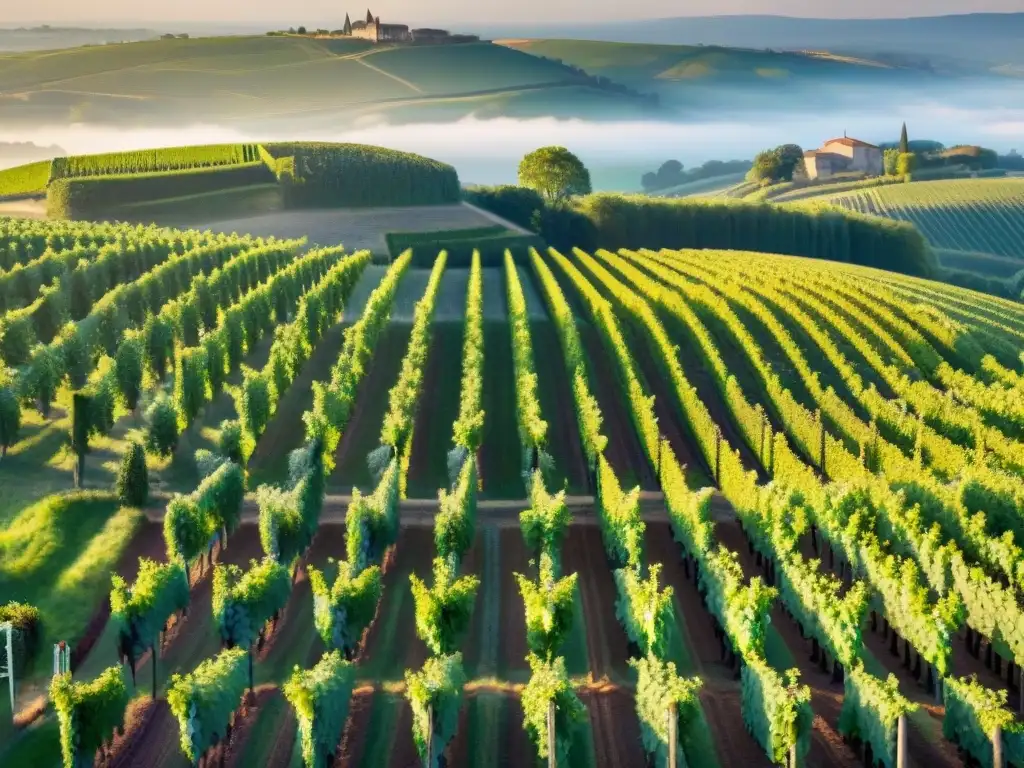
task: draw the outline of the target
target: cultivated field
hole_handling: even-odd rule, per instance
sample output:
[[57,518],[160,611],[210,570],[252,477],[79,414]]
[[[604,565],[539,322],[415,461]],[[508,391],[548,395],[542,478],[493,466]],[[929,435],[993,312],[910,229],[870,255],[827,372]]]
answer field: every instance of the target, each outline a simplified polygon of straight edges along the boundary
[[[0,695],[0,763],[49,767],[61,763],[60,715],[87,736],[69,749],[86,759],[102,745],[108,766],[179,766],[205,755],[236,766],[322,764],[405,767],[445,754],[449,766],[539,765],[551,747],[559,766],[639,766],[650,753],[663,766],[673,736],[689,766],[860,766],[866,750],[890,766],[905,739],[911,765],[955,766],[966,756],[991,765],[994,748],[1015,764],[1023,754],[1024,663],[1024,357],[1024,312],[1020,305],[937,283],[832,262],[729,251],[532,252],[518,264],[415,267],[410,254],[377,266],[366,251],[314,248],[301,241],[73,223],[26,223],[0,221],[5,270],[32,263],[42,284],[4,283],[0,409],[7,451],[0,464],[0,594],[35,604],[42,615],[42,648],[20,673],[15,726]],[[151,501],[142,508],[121,507],[108,489],[134,439],[146,442]],[[50,643],[70,642],[72,678],[58,677],[49,708]],[[45,297],[88,278],[92,293],[68,292],[67,325],[53,323]],[[554,705],[554,744],[547,739],[548,704]]]
[[1024,260],[1024,179],[973,179],[968,180],[943,180],[891,185],[828,197],[827,201],[859,212],[885,216],[913,223],[936,249],[980,252]]

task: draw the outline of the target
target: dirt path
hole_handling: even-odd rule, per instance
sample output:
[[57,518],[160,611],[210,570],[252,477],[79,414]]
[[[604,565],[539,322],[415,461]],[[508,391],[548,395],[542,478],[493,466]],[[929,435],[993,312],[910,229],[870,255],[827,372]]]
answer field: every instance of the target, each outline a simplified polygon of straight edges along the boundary
[[366,454],[379,446],[379,434],[389,403],[389,392],[397,382],[402,360],[407,350],[411,325],[390,323],[382,332],[370,364],[368,373],[364,377],[355,400],[349,420],[344,430],[335,455],[335,469],[328,480],[328,489],[348,492],[354,486],[370,492],[372,482],[366,462]]
[[623,486],[628,489],[638,484],[645,490],[657,489],[656,479],[645,454],[634,425],[627,411],[615,364],[607,354],[595,329],[589,326],[581,326],[579,330],[585,356],[588,360],[589,380],[594,396],[597,400],[603,417],[602,432],[608,439],[605,455]]
[[439,323],[435,321],[416,415],[407,481],[407,494],[409,498],[435,498],[439,488],[448,488],[447,452],[451,449],[452,425],[458,419],[461,395],[462,351],[463,332],[461,323],[447,322]]
[[254,479],[249,485],[255,485],[261,482],[279,482],[285,480],[287,473],[287,456],[291,451],[300,447],[305,437],[305,432],[301,422],[302,414],[312,406],[312,385],[314,381],[329,381],[332,368],[338,358],[344,339],[343,334],[349,324],[343,322],[335,325],[323,335],[310,357],[277,405],[277,410],[260,439],[249,461],[248,468]]
[[[487,562],[480,594],[489,597],[498,594],[496,637],[491,640],[485,634],[477,676],[496,675],[505,680],[529,678],[525,612],[521,595],[514,573],[530,575],[529,561],[531,557],[518,528],[494,529],[495,533],[484,533],[489,537],[489,552],[492,556]],[[480,618],[488,621],[495,606],[478,602]],[[491,650],[492,642],[496,647]]]
[[621,684],[629,679],[628,659],[629,655],[628,640],[615,615],[616,588],[611,570],[607,563],[599,529],[591,526],[570,526],[563,547],[563,564],[565,573],[578,573],[578,591],[582,601],[590,676],[593,681],[609,680]]
[[485,421],[481,436],[480,463],[483,486],[482,497],[488,499],[518,499],[524,496],[524,484],[521,474],[521,448],[518,431],[514,367],[511,346],[511,334],[508,322],[485,321],[484,325],[485,363],[483,398]]
[[595,753],[598,757],[600,765],[612,768],[628,768],[645,765],[646,756],[643,751],[639,727],[632,692],[616,686],[609,685],[585,690],[580,695],[588,710]]
[[589,492],[588,471],[580,437],[572,391],[572,383],[566,374],[564,360],[555,325],[550,321],[533,321],[530,325],[538,378],[538,391],[541,402],[543,418],[548,422],[548,450],[554,458],[558,475],[555,487],[560,489],[564,480],[570,493]]

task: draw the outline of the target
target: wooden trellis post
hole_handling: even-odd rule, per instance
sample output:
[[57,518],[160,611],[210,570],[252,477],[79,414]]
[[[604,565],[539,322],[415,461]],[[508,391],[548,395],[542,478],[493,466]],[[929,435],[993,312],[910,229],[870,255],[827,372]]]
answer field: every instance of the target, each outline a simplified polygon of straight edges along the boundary
[[0,624],[0,635],[5,636],[4,646],[6,651],[6,665],[0,668],[0,679],[7,677],[12,717],[13,718],[15,714],[14,665],[12,633],[13,635],[13,627],[11,623],[7,622]]
[[425,768],[431,768],[432,764],[433,750],[434,726],[433,719],[433,707],[431,703],[428,707],[428,729]]
[[906,714],[901,714],[898,719],[897,724],[897,759],[896,768],[909,768],[907,740],[906,725]]
[[677,705],[673,704],[668,707],[667,715],[668,721],[669,768],[677,768],[677,729],[678,725],[677,710]]
[[556,768],[557,765],[555,743],[556,738],[555,719],[555,701],[551,700],[548,707],[547,722],[548,744],[548,768]]
[[1005,764],[1003,755],[1002,734],[1002,730],[1000,726],[996,726],[992,734],[993,760],[993,768],[1004,768]]

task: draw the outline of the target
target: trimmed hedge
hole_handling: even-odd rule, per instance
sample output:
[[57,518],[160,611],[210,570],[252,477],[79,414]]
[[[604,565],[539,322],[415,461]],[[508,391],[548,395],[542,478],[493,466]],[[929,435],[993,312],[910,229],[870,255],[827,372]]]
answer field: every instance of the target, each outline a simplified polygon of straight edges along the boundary
[[256,145],[230,144],[214,145],[161,148],[55,158],[52,162],[52,175],[48,167],[48,173],[53,179],[87,177],[107,175],[147,173],[182,170],[249,163],[260,159]]
[[691,248],[743,250],[793,255],[866,265],[906,274],[929,277],[937,270],[935,258],[922,236],[912,225],[859,214],[824,205],[784,206],[729,200],[670,200],[638,196],[596,194],[578,200],[577,209],[593,223],[597,246],[613,251],[622,248],[676,249]]
[[497,226],[459,231],[411,233],[389,233],[386,238],[390,252],[394,258],[409,249],[413,249],[413,266],[425,268],[431,267],[439,252],[447,252],[449,265],[455,268],[470,268],[474,252],[479,252],[482,267],[498,268],[502,266],[506,249],[512,251],[518,262],[524,262],[530,248],[545,248],[544,243],[539,236],[519,234]]
[[218,191],[250,185],[264,184],[275,179],[262,161],[247,164],[139,174],[109,175],[86,178],[67,178],[55,180],[49,184],[47,205],[48,215],[55,218],[86,218],[103,216],[119,206]]
[[280,182],[284,185],[286,204],[293,206],[388,206],[457,203],[460,198],[460,187],[456,171],[452,166],[417,155],[379,147],[355,144],[315,143],[274,143],[266,145],[266,149],[277,162]]
[[492,187],[473,187],[464,189],[462,194],[463,200],[493,213],[520,226],[533,229],[536,221],[536,216],[546,208],[545,201],[539,193],[530,188],[513,185],[500,185]]

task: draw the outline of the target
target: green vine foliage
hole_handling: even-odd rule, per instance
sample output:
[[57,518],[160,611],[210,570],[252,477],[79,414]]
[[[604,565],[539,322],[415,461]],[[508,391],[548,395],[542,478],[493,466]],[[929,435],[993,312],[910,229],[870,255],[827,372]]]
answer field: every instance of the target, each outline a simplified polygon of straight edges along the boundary
[[658,582],[662,564],[654,564],[649,567],[648,579],[643,579],[638,568],[627,568],[616,570],[614,576],[618,594],[616,605],[616,616],[631,642],[637,645],[642,655],[664,656],[667,650],[669,629],[674,623],[673,589],[669,587],[659,588]]
[[531,579],[518,573],[514,574],[523,598],[526,618],[527,641],[530,652],[547,661],[553,660],[559,653],[571,631],[574,611],[574,602],[577,590],[577,573],[558,579],[556,575],[556,563],[547,552],[541,552],[538,579],[535,584]]
[[483,279],[479,251],[473,251],[467,293],[463,348],[461,392],[459,416],[453,426],[453,442],[472,455],[479,449],[485,414],[482,407],[484,372],[483,293]]
[[527,547],[530,551],[538,554],[545,553],[550,557],[557,573],[560,569],[562,542],[572,518],[571,514],[565,502],[565,491],[550,495],[545,487],[542,472],[536,469],[529,484],[530,498],[530,508],[520,513],[520,528]]
[[898,719],[918,709],[918,705],[908,700],[899,693],[899,682],[895,675],[890,674],[886,680],[881,680],[868,673],[859,661],[856,665],[847,668],[844,678],[844,697],[838,725],[840,733],[849,738],[855,738],[871,745],[875,761],[879,761],[887,768],[895,768],[896,762]]
[[355,679],[355,667],[344,659],[338,651],[328,651],[311,670],[303,670],[297,667],[283,686],[283,693],[295,711],[298,722],[303,763],[308,768],[325,768],[330,765],[339,743],[348,714],[350,699]]
[[249,648],[261,633],[265,624],[278,614],[285,605],[290,594],[292,581],[287,570],[270,557],[260,561],[251,561],[249,570],[244,572],[237,566],[216,564],[213,577],[213,611],[222,641],[230,647]]
[[748,658],[741,671],[741,703],[744,720],[748,730],[775,764],[786,764],[791,748],[795,746],[798,761],[802,761],[809,751],[811,724],[813,717],[810,705],[810,689],[798,682],[799,674],[797,670],[790,670],[783,675],[773,669],[761,658]]
[[387,548],[396,541],[398,532],[399,472],[399,461],[393,457],[373,494],[365,496],[355,488],[346,515],[346,560],[357,574],[371,565],[380,563]]
[[177,414],[179,431],[184,432],[198,415],[209,396],[206,350],[202,347],[188,347],[178,346],[175,351],[175,373],[173,393],[173,400]]
[[414,310],[412,329],[406,354],[402,362],[398,380],[389,393],[389,407],[382,426],[380,441],[382,446],[391,446],[402,453],[411,436],[421,390],[424,370],[430,345],[431,327],[437,301],[437,296],[448,255],[443,251],[436,260],[422,298],[418,301]]
[[314,626],[327,648],[341,651],[347,659],[353,658],[364,633],[375,617],[378,604],[382,595],[382,578],[380,566],[373,565],[354,575],[347,562],[340,562],[337,568],[337,574],[333,584],[329,583],[327,575],[314,567],[308,566],[308,574],[314,601],[313,606]]
[[121,667],[110,667],[90,682],[75,682],[69,673],[54,676],[50,686],[50,697],[57,714],[60,731],[60,741],[64,768],[76,768],[82,765],[91,765],[97,750],[111,739],[115,731],[122,728],[126,709],[130,697]]
[[1014,762],[1022,756],[1021,746],[1024,739],[1024,727],[1006,707],[1007,694],[1005,690],[994,691],[985,687],[973,678],[948,678],[943,681],[945,712],[942,729],[943,735],[986,768],[993,767],[993,751],[992,738],[996,727],[1002,728],[1004,747],[1004,757]]
[[470,575],[458,577],[457,566],[453,559],[437,557],[433,563],[433,585],[429,587],[413,573],[409,575],[415,605],[416,625],[417,634],[436,656],[454,653],[469,625],[480,579]]
[[679,765],[688,765],[686,758],[686,736],[700,716],[698,693],[703,684],[700,678],[684,678],[678,675],[674,663],[662,661],[652,654],[643,658],[630,660],[630,664],[638,674],[635,698],[644,750],[657,768],[664,768],[669,765],[670,740],[669,735],[669,724],[671,716],[676,718],[677,750],[677,761]]
[[[466,677],[462,664],[461,652],[449,655],[435,656],[426,661],[420,672],[405,671],[406,697],[409,701],[413,712],[413,734],[419,755],[427,768],[439,768],[444,750],[456,733]],[[431,762],[427,764],[427,749],[431,732],[433,733]]]
[[240,648],[222,650],[216,657],[204,661],[188,675],[174,674],[171,678],[166,697],[172,713],[178,721],[182,753],[195,765],[211,746],[225,740],[232,715],[238,708],[248,683],[246,651]]
[[640,515],[639,502],[640,487],[638,486],[628,492],[623,491],[613,470],[603,455],[598,460],[598,512],[605,549],[610,562],[617,568],[629,567],[636,568],[643,562],[643,539],[645,526]]
[[170,617],[188,608],[190,596],[188,577],[181,561],[174,561],[162,564],[141,557],[136,581],[131,586],[117,573],[112,575],[112,589],[110,594],[111,614],[118,628],[118,642],[120,655],[127,659],[134,674],[137,659],[148,649],[156,646],[160,635]]
[[138,404],[142,389],[144,366],[144,340],[138,332],[131,332],[126,334],[118,348],[115,359],[116,363],[116,373],[118,392],[123,403],[127,410],[134,412]]
[[326,468],[329,472],[334,468],[333,458],[341,437],[341,431],[347,423],[359,385],[365,374],[377,340],[388,319],[398,285],[412,261],[412,251],[408,250],[394,261],[381,281],[368,298],[363,314],[358,321],[346,330],[338,361],[333,369],[330,383],[313,382],[313,408],[302,415],[308,438],[319,438],[323,444]]
[[587,719],[587,710],[576,694],[568,677],[564,657],[558,657],[549,662],[531,654],[528,658],[532,676],[521,693],[520,699],[524,714],[524,727],[537,749],[538,759],[546,760],[552,747],[549,743],[547,726],[549,705],[553,702],[555,707],[555,740],[554,751],[557,765],[569,765],[569,753],[576,727]]
[[466,460],[460,472],[457,483],[452,493],[441,489],[439,493],[439,503],[440,509],[435,518],[434,531],[435,543],[439,557],[447,559],[452,556],[459,562],[472,545],[475,533],[477,490],[478,482],[475,461]]
[[238,464],[223,461],[211,475],[203,479],[196,491],[187,496],[175,496],[168,505],[163,524],[168,556],[189,563],[211,545],[214,536],[221,532],[233,533],[239,522],[245,491],[245,481],[244,474]]
[[[510,252],[505,253],[505,271],[514,368],[517,412],[521,444],[524,450],[524,457],[528,457],[534,450],[539,451],[545,446],[548,424],[541,416],[540,399],[537,392],[537,377],[530,330],[528,309],[516,266]],[[523,471],[527,476],[536,468],[530,465],[529,460],[524,460]]]

